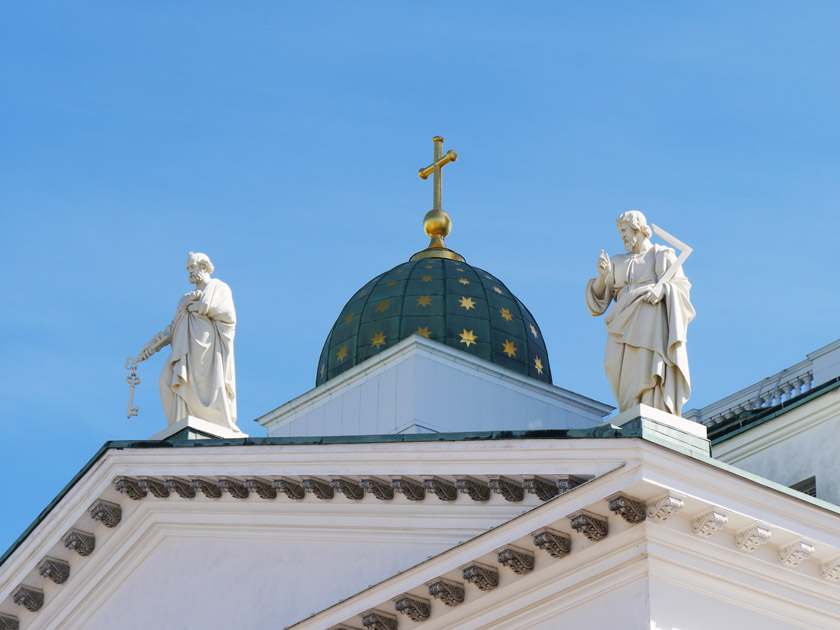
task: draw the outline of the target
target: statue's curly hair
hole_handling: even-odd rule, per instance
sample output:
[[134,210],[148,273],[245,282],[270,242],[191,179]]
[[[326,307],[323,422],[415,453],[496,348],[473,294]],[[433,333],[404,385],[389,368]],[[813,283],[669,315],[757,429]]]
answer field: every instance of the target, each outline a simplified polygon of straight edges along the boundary
[[214,267],[210,259],[206,254],[200,253],[189,252],[187,264],[189,265],[191,261],[194,261],[206,271],[212,274],[214,270]]
[[644,215],[641,211],[631,210],[621,214],[616,221],[616,225],[620,228],[624,224],[629,225],[631,229],[640,233],[646,238],[650,238],[652,235],[652,231],[648,224]]

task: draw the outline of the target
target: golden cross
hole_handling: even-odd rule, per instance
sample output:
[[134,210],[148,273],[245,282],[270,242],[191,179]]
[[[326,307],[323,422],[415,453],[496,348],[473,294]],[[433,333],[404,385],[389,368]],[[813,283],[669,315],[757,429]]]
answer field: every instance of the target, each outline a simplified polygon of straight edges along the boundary
[[450,149],[444,156],[442,152],[444,137],[436,136],[433,138],[434,146],[434,162],[427,167],[419,169],[419,175],[421,179],[426,180],[430,174],[434,174],[433,206],[433,210],[441,210],[441,171],[442,167],[449,163],[457,160],[457,153]]

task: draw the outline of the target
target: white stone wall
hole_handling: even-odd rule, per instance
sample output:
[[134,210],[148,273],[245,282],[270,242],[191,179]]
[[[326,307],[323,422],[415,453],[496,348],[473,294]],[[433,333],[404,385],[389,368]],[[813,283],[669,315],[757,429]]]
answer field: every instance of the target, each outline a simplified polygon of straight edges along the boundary
[[377,356],[377,360],[366,362],[289,402],[259,419],[270,437],[344,435],[368,435],[398,433],[587,428],[601,423],[612,407],[562,389],[531,379],[438,343],[416,337],[406,340]]
[[818,498],[840,506],[840,460],[837,455],[840,444],[840,389],[835,389],[774,419],[713,446],[713,454],[715,458],[786,486],[790,486],[812,476],[816,476]]

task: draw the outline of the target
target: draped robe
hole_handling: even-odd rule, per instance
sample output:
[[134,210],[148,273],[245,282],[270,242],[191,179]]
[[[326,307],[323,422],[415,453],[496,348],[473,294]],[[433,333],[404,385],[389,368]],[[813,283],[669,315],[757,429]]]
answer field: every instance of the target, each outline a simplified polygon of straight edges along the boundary
[[690,284],[680,267],[671,280],[663,285],[664,295],[658,304],[649,304],[642,299],[676,260],[674,249],[654,244],[645,253],[616,255],[612,259],[612,269],[606,279],[606,288],[602,296],[594,293],[594,278],[588,282],[585,293],[587,306],[593,317],[602,314],[615,301],[605,320],[608,335],[604,367],[621,412],[639,403],[678,415],[691,394],[690,378],[686,349],[687,326],[696,314],[689,298]]
[[229,286],[217,279],[210,279],[197,302],[197,312],[189,312],[190,293],[184,295],[179,302],[173,320],[163,333],[171,342],[171,352],[165,363],[160,379],[160,393],[168,423],[173,424],[189,415],[238,431],[236,420],[235,376],[233,346],[236,318],[232,295]]

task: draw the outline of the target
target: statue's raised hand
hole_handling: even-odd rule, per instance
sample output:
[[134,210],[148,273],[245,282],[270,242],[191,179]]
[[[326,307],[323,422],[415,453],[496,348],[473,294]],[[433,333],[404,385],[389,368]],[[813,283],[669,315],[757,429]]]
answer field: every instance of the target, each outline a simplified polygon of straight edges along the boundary
[[597,266],[598,273],[600,277],[604,277],[608,275],[611,271],[612,267],[611,261],[609,255],[605,253],[603,248],[600,253],[598,261]]

